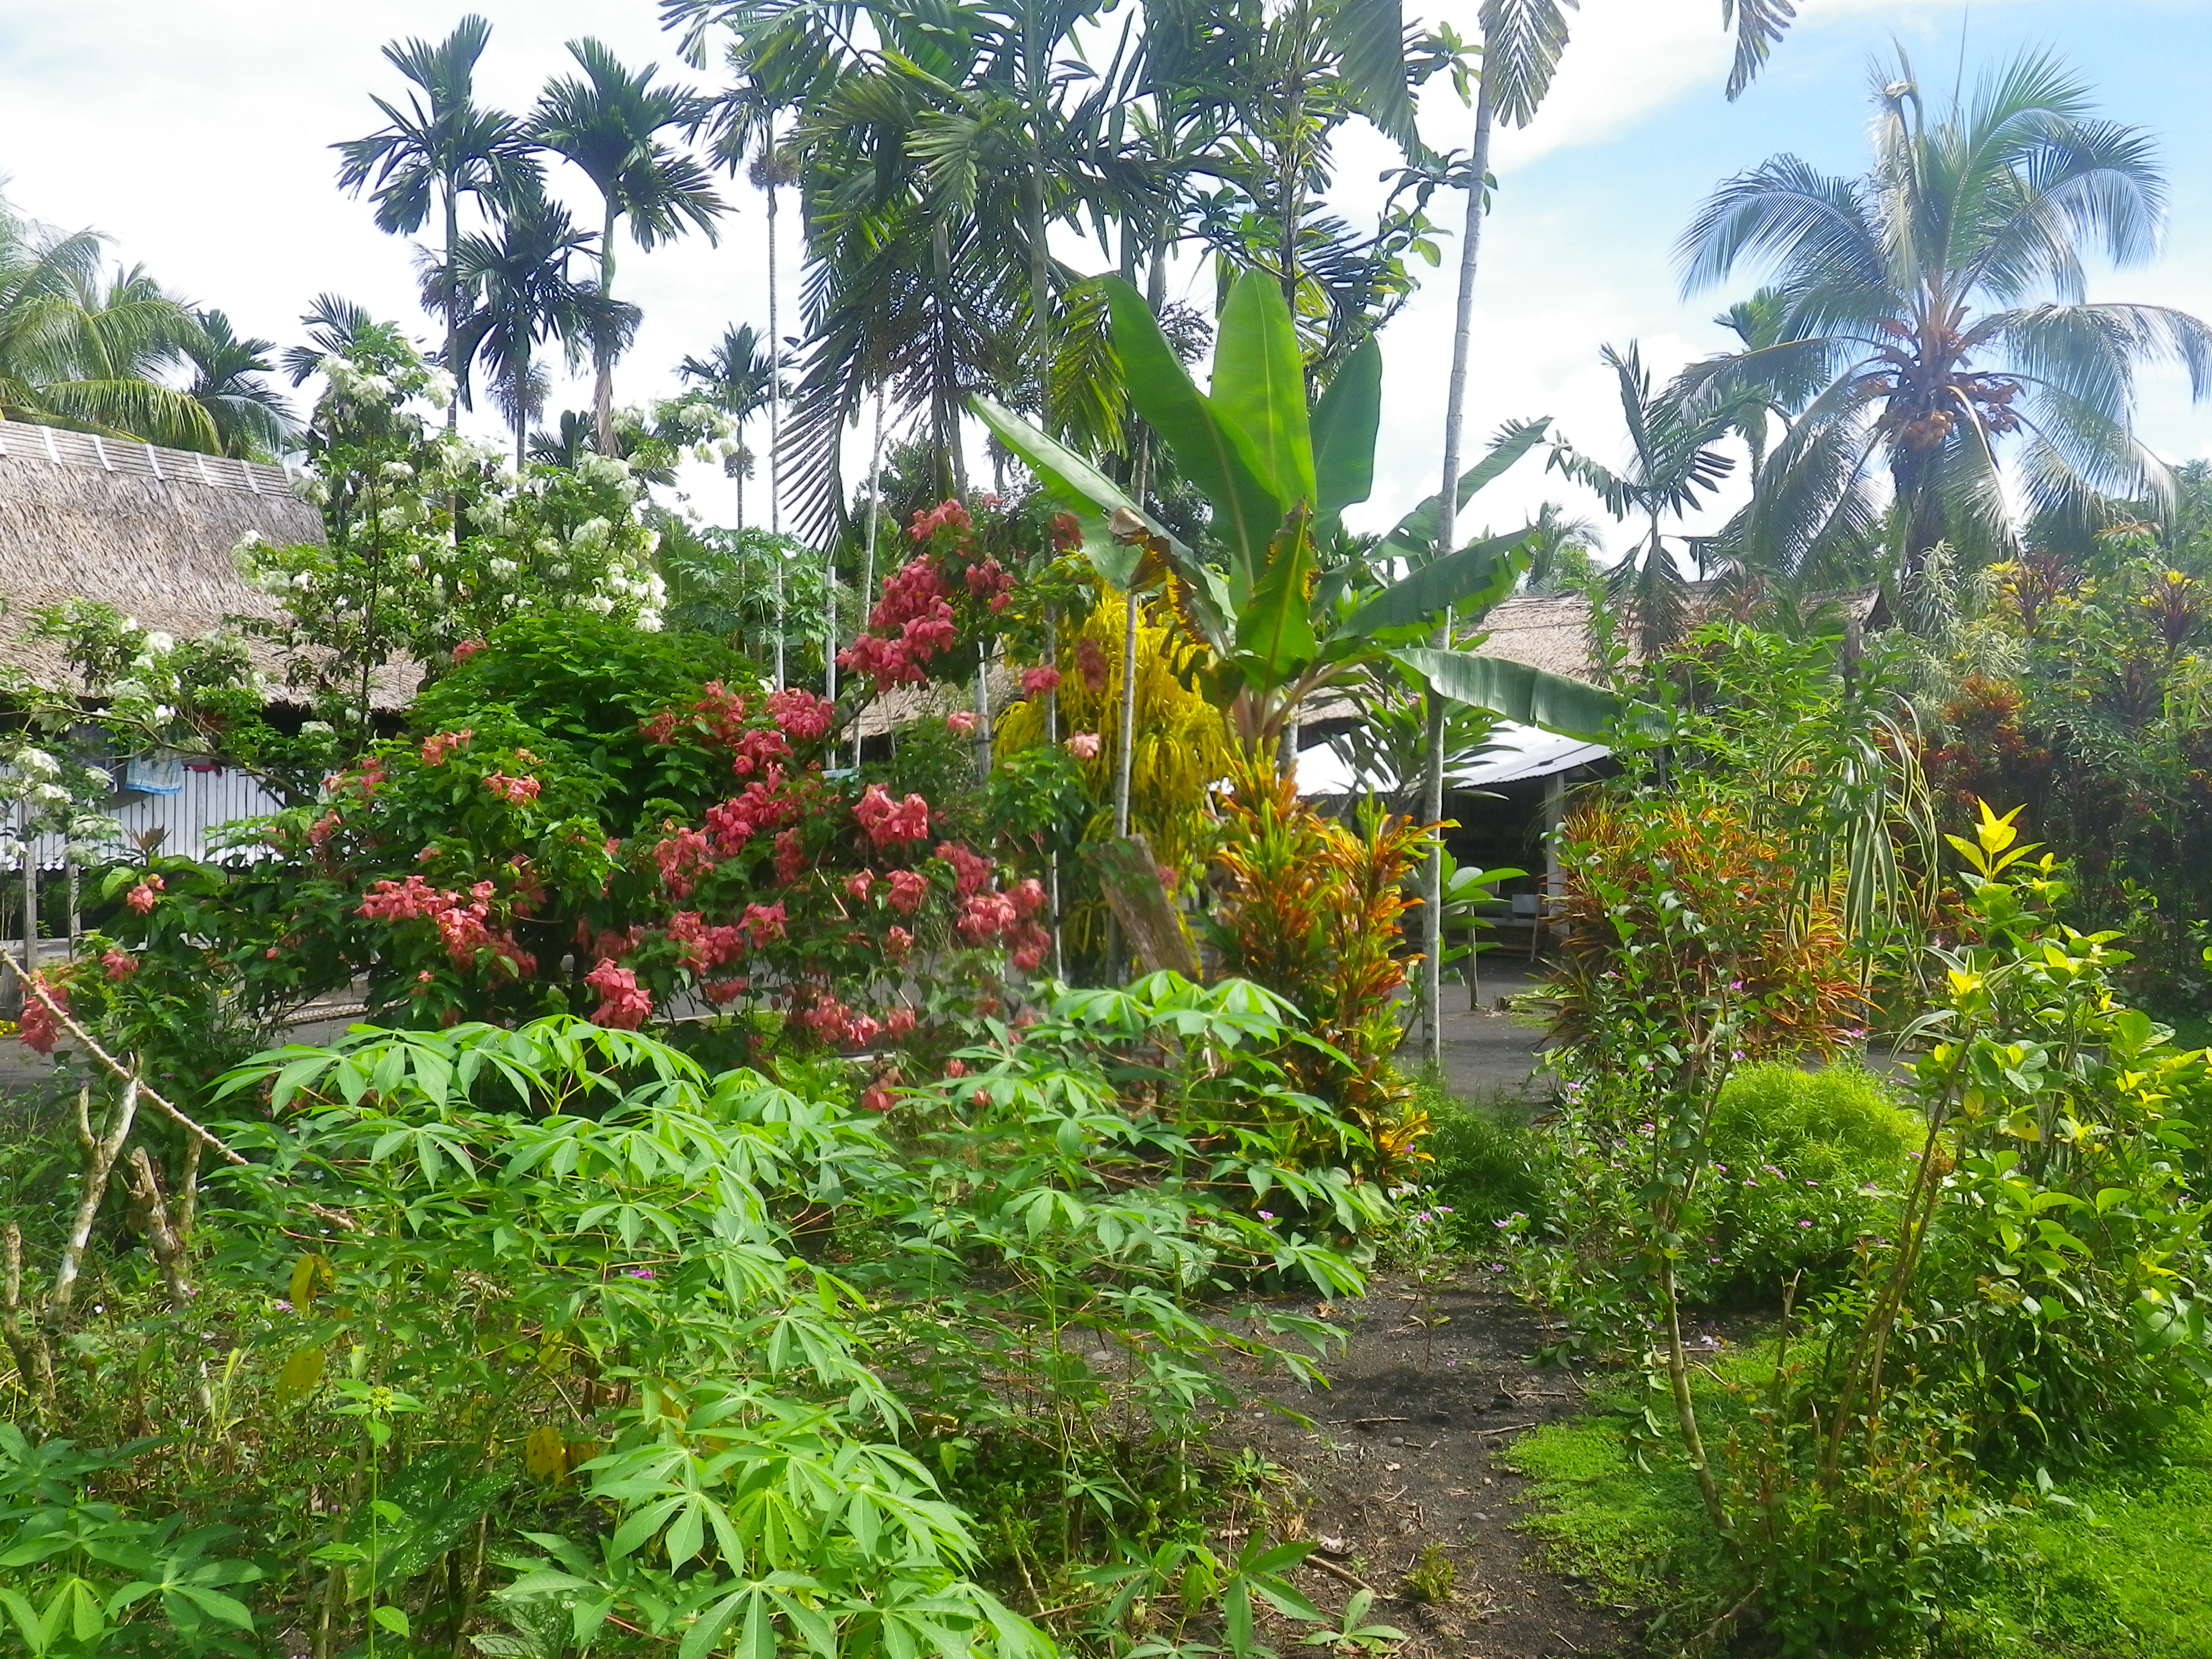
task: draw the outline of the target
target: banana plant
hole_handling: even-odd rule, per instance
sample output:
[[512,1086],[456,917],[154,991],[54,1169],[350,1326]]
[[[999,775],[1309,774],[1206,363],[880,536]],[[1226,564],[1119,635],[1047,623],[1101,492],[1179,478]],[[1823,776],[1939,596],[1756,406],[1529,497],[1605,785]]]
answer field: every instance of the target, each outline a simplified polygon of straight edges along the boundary
[[[1103,280],[1132,405],[1173,452],[1179,471],[1207,496],[1222,556],[1217,565],[1177,540],[1098,468],[987,397],[974,399],[977,416],[1078,517],[1093,565],[1114,586],[1164,584],[1173,612],[1212,654],[1206,684],[1242,743],[1273,747],[1309,698],[1349,683],[1388,658],[1446,695],[1515,720],[1582,735],[1599,731],[1613,715],[1614,699],[1592,687],[1522,665],[1423,644],[1441,611],[1477,617],[1510,590],[1520,568],[1522,530],[1445,551],[1435,546],[1439,501],[1424,502],[1368,556],[1322,572],[1319,550],[1340,539],[1340,514],[1370,495],[1382,405],[1382,354],[1372,337],[1358,348],[1311,406],[1296,332],[1279,287],[1261,273],[1247,273],[1235,283],[1220,315],[1210,389],[1198,390],[1136,289],[1115,276]],[[1486,461],[1462,478],[1462,500],[1514,463],[1544,435],[1544,422],[1507,428]]]

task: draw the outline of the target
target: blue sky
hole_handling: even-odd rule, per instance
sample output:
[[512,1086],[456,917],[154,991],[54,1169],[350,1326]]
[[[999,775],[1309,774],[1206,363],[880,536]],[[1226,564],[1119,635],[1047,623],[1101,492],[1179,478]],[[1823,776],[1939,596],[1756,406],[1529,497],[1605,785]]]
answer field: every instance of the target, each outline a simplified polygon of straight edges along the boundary
[[[1948,96],[1965,19],[1966,75],[2023,46],[2055,49],[2087,75],[2111,117],[2153,128],[2164,142],[2173,201],[2166,252],[2152,265],[2096,276],[2092,296],[2161,301],[2212,317],[2212,120],[2203,76],[2212,60],[2212,0],[1975,0],[1969,15],[1955,0],[1801,0],[1802,20],[1760,82],[1734,106],[1721,96],[1729,51],[1716,0],[1583,0],[1564,72],[1534,127],[1501,137],[1495,164],[1501,180],[1479,293],[1471,419],[1478,434],[1513,416],[1550,415],[1585,448],[1608,454],[1618,428],[1599,345],[1637,337],[1661,374],[1723,343],[1709,319],[1735,292],[1680,300],[1670,247],[1699,198],[1720,178],[1785,149],[1842,173],[1863,167],[1867,62],[1900,39],[1930,93]],[[417,318],[408,249],[371,228],[367,209],[337,194],[327,145],[377,124],[368,95],[394,82],[375,48],[398,33],[442,34],[464,6],[457,1],[76,0],[65,7],[0,0],[0,174],[20,210],[67,226],[96,225],[182,293],[228,308],[243,327],[289,343],[315,293],[336,289],[387,313]],[[623,289],[647,309],[647,326],[617,386],[624,398],[669,391],[673,364],[737,318],[765,322],[765,264],[759,198],[741,184],[730,190],[739,211],[716,248],[698,241],[623,261]],[[1446,263],[1386,334],[1388,428],[1371,523],[1382,524],[1436,486],[1456,248],[1447,242]],[[483,77],[489,97],[518,108],[564,63],[563,40],[597,33],[632,59],[667,52],[649,0],[474,0],[495,24]],[[2212,454],[2212,404],[2191,407],[2178,374],[2145,380],[2142,428],[2154,448],[2174,459]],[[1479,511],[1501,526],[1549,495],[1592,512],[1595,503],[1527,462]],[[1344,197],[1356,204],[1389,153],[1373,135],[1354,134],[1342,147]],[[1434,143],[1464,146],[1469,118],[1440,82],[1424,102],[1423,123]],[[1407,11],[1472,28],[1473,0],[1427,8],[1410,0]],[[726,516],[725,487],[702,473],[695,504],[710,520]],[[1456,228],[1457,204],[1440,200],[1441,217]]]

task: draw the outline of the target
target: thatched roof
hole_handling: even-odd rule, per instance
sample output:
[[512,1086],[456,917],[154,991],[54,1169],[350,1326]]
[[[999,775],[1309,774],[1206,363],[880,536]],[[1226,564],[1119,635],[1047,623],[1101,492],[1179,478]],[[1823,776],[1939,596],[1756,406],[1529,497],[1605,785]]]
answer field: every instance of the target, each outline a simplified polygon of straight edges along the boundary
[[[323,539],[319,512],[294,494],[289,476],[278,467],[17,422],[0,422],[0,661],[56,690],[75,690],[72,673],[58,645],[27,636],[33,611],[76,598],[112,604],[146,628],[190,639],[217,627],[227,615],[275,618],[281,613],[274,599],[246,583],[231,562],[231,549],[250,532],[278,546]],[[379,703],[404,704],[417,676],[403,672],[386,673]],[[281,684],[283,665],[272,647],[256,645],[259,667]]]

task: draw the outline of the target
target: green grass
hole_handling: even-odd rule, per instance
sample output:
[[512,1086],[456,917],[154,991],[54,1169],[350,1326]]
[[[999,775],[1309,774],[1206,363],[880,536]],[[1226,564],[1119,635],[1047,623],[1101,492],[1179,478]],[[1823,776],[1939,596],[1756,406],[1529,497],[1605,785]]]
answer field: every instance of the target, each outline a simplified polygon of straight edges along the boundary
[[1437,1202],[1453,1208],[1462,1246],[1479,1249],[1492,1224],[1516,1212],[1534,1212],[1541,1202],[1542,1188],[1534,1162],[1540,1147],[1537,1133],[1528,1127],[1530,1107],[1505,1091],[1486,1100],[1468,1101],[1449,1094],[1437,1077],[1425,1073],[1412,1080],[1411,1107],[1429,1112],[1432,1127],[1421,1148],[1432,1160],[1425,1180]]
[[2162,1465],[2109,1475],[2094,1485],[2066,1490],[2075,1507],[2048,1505],[1998,1523],[1991,1541],[2002,1563],[1996,1586],[1980,1607],[1983,1650],[2006,1659],[2212,1659],[2212,1410],[2188,1414],[2161,1443]]
[[[1512,1444],[1500,1460],[1532,1482],[1526,1496],[1531,1512],[1521,1528],[1537,1541],[1547,1565],[1590,1580],[1596,1600],[1629,1610],[1664,1602],[1676,1577],[1710,1556],[1717,1541],[1689,1470],[1670,1439],[1654,1436],[1652,1423],[1671,1424],[1671,1404],[1658,1394],[1648,1396],[1653,1419],[1645,1418],[1646,1398],[1636,1379],[1618,1379],[1595,1390],[1589,1413],[1544,1425]],[[1710,1438],[1723,1437],[1731,1400],[1708,1381],[1698,1389],[1701,1421]]]
[[[2001,1513],[1985,1539],[1994,1571],[1971,1603],[1958,1607],[1934,1650],[1946,1659],[2212,1659],[2212,1409],[2185,1414],[2141,1468],[2112,1470],[2093,1483],[2060,1488],[2061,1501]],[[1632,1379],[1598,1389],[1591,1413],[1537,1429],[1502,1455],[1504,1462],[1529,1479],[1528,1517],[1522,1525],[1549,1566],[1589,1578],[1594,1600],[1632,1611],[1664,1605],[1713,1565],[1717,1541],[1671,1438],[1666,1401],[1655,1395],[1650,1401],[1663,1436],[1656,1442],[1644,1414],[1644,1395]],[[1709,1382],[1699,1391],[1708,1443],[1723,1440],[1730,1400]],[[1735,1380],[1755,1376],[1761,1350],[1740,1350],[1720,1367]]]

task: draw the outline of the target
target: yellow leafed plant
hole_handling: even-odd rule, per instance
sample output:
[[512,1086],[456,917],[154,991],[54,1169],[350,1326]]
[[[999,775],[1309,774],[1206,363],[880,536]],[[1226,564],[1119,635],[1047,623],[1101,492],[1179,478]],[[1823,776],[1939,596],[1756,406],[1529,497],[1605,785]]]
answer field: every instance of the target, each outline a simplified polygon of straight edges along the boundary
[[[1146,837],[1158,860],[1183,878],[1192,875],[1204,855],[1207,836],[1206,792],[1230,772],[1233,754],[1221,715],[1196,687],[1195,674],[1206,654],[1158,616],[1156,604],[1141,611],[1138,641],[1135,734],[1131,779],[1131,828]],[[1059,721],[1062,741],[1088,732],[1100,738],[1094,757],[1079,763],[1097,810],[1084,830],[1085,842],[1111,837],[1121,705],[1124,605],[1111,599],[1095,608],[1086,621],[1063,626],[1060,641]],[[1046,699],[1034,697],[1006,708],[998,725],[999,746],[1009,754],[1047,741]],[[1066,921],[1079,948],[1089,948],[1103,923],[1103,904],[1077,900],[1073,893]]]

